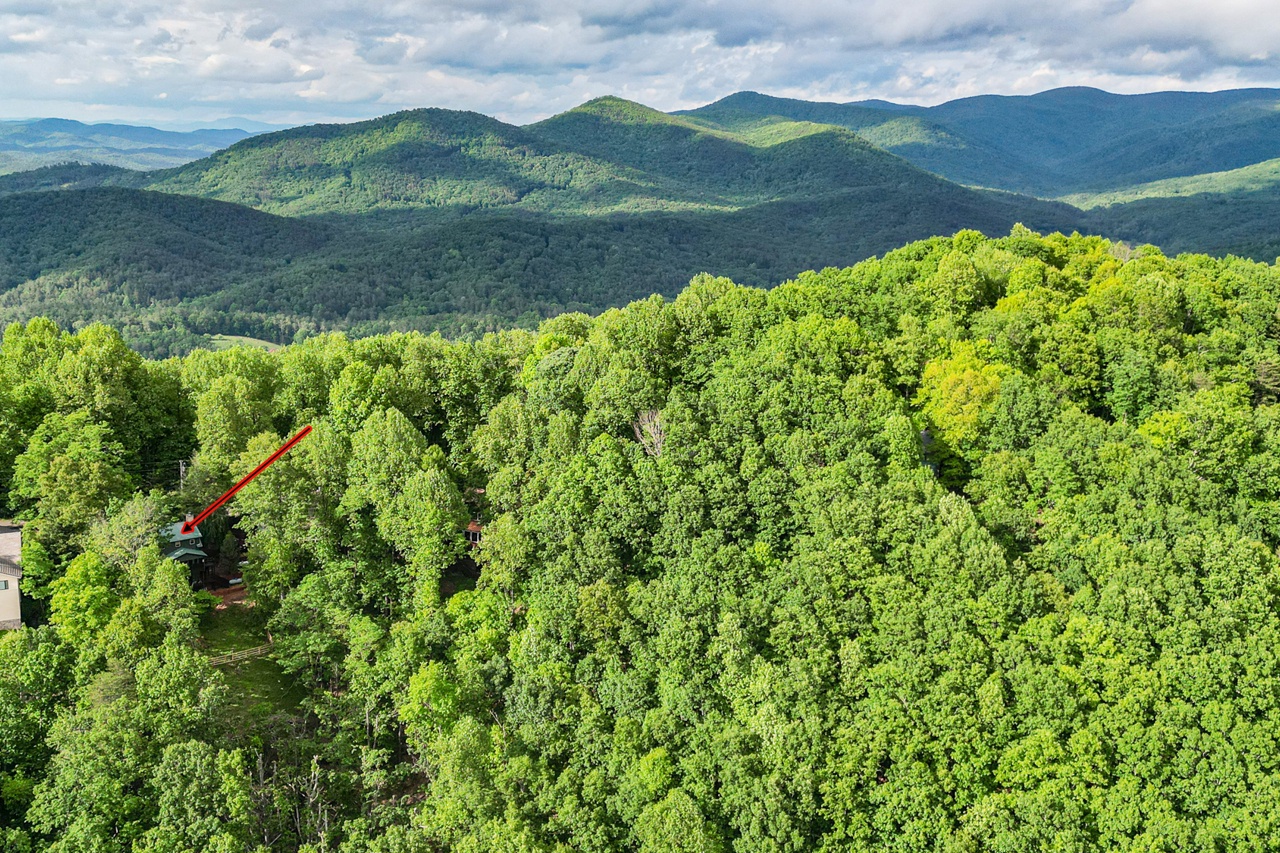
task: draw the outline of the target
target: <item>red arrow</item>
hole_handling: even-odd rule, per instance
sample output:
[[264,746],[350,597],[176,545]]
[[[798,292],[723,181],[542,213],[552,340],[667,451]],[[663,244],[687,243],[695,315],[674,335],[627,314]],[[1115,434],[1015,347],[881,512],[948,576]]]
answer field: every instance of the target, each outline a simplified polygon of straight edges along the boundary
[[312,431],[312,427],[308,424],[275,452],[210,505],[194,519],[183,524],[181,530],[182,534],[189,534],[201,523],[246,485],[270,466]]

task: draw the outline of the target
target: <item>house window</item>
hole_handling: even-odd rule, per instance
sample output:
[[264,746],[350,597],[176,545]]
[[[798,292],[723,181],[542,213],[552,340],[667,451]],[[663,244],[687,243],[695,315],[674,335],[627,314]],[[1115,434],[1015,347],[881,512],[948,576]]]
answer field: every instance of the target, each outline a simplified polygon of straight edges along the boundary
[[0,580],[0,590],[6,590],[9,588],[9,584],[8,580]]

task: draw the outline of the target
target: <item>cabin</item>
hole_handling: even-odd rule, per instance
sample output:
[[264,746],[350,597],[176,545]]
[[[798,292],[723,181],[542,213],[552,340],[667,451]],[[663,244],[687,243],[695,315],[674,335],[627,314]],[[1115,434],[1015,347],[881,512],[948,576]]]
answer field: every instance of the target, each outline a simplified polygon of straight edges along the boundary
[[469,546],[473,548],[478,547],[481,541],[483,526],[478,519],[472,519],[465,529],[464,534],[466,540]]
[[175,560],[187,566],[191,572],[193,582],[204,582],[207,570],[208,555],[203,549],[203,536],[198,526],[193,527],[189,533],[183,533],[184,524],[192,521],[192,516],[188,515],[185,522],[178,522],[165,526],[161,531],[161,537],[164,543],[163,557]]
[[19,585],[22,575],[20,564],[21,542],[21,528],[9,522],[0,522],[0,630],[14,630],[22,627],[21,604]]
[[208,555],[203,549],[203,536],[198,526],[193,527],[189,533],[183,533],[184,524],[192,522],[192,516],[188,515],[185,522],[178,522],[165,526],[161,532],[162,538],[166,544],[164,554],[166,558],[178,560],[189,565],[207,559]]

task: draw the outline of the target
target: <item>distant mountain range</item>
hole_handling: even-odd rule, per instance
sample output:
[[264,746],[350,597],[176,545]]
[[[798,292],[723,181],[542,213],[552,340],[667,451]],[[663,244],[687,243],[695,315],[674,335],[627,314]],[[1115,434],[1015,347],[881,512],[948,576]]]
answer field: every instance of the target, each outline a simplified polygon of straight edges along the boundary
[[[111,165],[58,165],[0,177],[0,320],[44,313],[69,324],[102,317],[121,325],[141,349],[179,351],[216,332],[283,340],[299,330],[417,328],[469,334],[569,310],[595,311],[655,292],[672,293],[701,271],[767,287],[811,268],[846,265],[913,240],[966,228],[1004,234],[1018,221],[1038,230],[1091,231],[1180,251],[1231,252],[1272,261],[1280,251],[1279,92],[1271,90],[1119,96],[1086,89],[1065,89],[1028,97],[981,96],[928,108],[883,103],[825,104],[739,93],[697,110],[670,115],[618,98],[604,98],[523,128],[474,113],[424,108],[351,124],[307,126],[257,135],[173,168],[127,169]],[[112,139],[159,148],[176,135],[193,145],[217,146],[222,130],[182,134],[110,125]],[[61,131],[59,122],[39,123],[25,138]]]
[[981,96],[952,101],[933,107],[892,105],[884,102],[822,103],[771,97],[752,92],[741,92],[684,114],[714,127],[737,128],[775,121],[810,121],[850,128],[867,140],[930,171],[956,182],[1052,198],[1087,192],[1101,192],[1159,180],[1226,171],[1280,157],[1280,89],[1249,89],[1207,93],[1173,92],[1121,96],[1089,88],[1062,88],[1030,96]]
[[245,129],[202,129],[186,132],[167,131],[154,128],[119,124],[86,124],[76,121],[54,118],[25,121],[0,121],[0,175],[64,163],[107,164],[125,168],[144,170],[172,167],[203,157],[253,135]]

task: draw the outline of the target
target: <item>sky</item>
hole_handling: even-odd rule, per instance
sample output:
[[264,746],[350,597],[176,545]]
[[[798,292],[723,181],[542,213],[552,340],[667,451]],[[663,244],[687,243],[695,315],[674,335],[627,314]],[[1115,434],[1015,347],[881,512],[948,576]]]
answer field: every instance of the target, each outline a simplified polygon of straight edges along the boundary
[[694,107],[743,89],[806,99],[844,101],[877,98],[924,105],[977,94],[1029,94],[1060,86],[1085,85],[1122,93],[1280,85],[1280,19],[1271,0],[1066,0],[759,0],[680,2],[673,0],[273,0],[0,0],[0,118],[56,117],[172,126],[197,125],[233,115],[278,125],[353,120],[421,106],[471,109],[518,124],[538,120],[601,95],[618,95],[664,110]]

